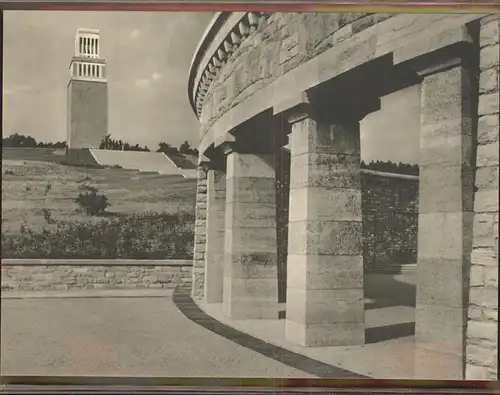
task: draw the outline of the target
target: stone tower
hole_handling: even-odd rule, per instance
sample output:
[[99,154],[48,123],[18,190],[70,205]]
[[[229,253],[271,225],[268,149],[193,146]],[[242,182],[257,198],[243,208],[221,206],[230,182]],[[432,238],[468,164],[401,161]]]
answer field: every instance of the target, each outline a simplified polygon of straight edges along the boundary
[[100,55],[100,44],[99,31],[79,28],[76,34],[75,41],[75,52],[69,68],[70,79],[67,88],[67,133],[68,159],[81,156],[77,153],[89,148],[98,148],[102,140],[108,133],[108,102],[106,61]]

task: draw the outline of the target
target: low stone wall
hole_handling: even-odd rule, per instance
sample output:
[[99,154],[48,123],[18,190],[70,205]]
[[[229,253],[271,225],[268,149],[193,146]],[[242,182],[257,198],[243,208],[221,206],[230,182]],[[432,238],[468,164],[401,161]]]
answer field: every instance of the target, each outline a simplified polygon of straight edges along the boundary
[[73,260],[61,259],[48,260],[40,259],[2,259],[1,266],[1,290],[30,291],[43,290],[94,289],[159,288],[172,288],[181,283],[190,281],[192,266],[192,260],[85,260],[77,259]]

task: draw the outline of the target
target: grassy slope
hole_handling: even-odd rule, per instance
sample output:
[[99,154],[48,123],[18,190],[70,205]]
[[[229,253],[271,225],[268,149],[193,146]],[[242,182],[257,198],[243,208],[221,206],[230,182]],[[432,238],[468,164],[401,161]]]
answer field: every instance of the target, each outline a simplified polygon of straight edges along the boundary
[[[48,225],[43,216],[43,209],[50,209],[53,219],[68,221],[81,220],[88,221],[93,220],[79,212],[74,200],[79,192],[79,186],[85,178],[87,184],[97,187],[100,193],[104,193],[112,205],[107,211],[119,213],[162,212],[174,212],[178,210],[194,210],[196,181],[174,176],[164,176],[156,174],[146,174],[118,169],[89,169],[65,166],[58,163],[26,160],[26,155],[20,155],[22,160],[13,160],[12,152],[6,155],[3,149],[2,172],[2,233],[14,234],[19,232],[19,228],[25,220],[30,229],[39,230]],[[43,153],[44,160],[49,160],[51,154]],[[46,185],[51,185],[49,192],[45,195]],[[42,152],[36,154],[41,160]]]
[[10,147],[2,147],[2,160],[24,160],[35,161],[54,162],[58,163],[65,160],[64,149],[44,148],[36,148],[28,147],[24,148]]

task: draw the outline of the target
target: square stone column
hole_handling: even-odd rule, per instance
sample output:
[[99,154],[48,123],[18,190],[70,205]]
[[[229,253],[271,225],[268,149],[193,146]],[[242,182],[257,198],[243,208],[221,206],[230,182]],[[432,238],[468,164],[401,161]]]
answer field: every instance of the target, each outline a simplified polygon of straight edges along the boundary
[[207,163],[206,158],[200,157],[199,161],[196,193],[195,220],[194,251],[192,274],[192,285],[191,296],[198,299],[203,298],[204,290],[205,268],[206,229],[207,188]]
[[[363,279],[361,199],[360,172],[360,149],[359,118],[321,118],[314,115],[306,99],[300,99],[296,105],[275,109],[275,114],[283,113],[292,125],[291,142],[291,164],[287,285],[286,341],[306,346],[359,345],[365,342]],[[351,110],[343,114],[353,114]]]
[[474,68],[466,64],[461,58],[442,60],[443,67],[429,64],[429,71],[422,70],[421,97],[420,166],[418,249],[416,312],[416,328],[415,379],[463,379],[465,362],[465,338],[468,297],[467,289],[469,278],[473,222],[473,148],[476,144],[474,128],[475,116],[474,103],[477,97],[474,79]]
[[217,303],[222,302],[223,290],[223,273],[225,222],[226,175],[223,169],[213,167],[208,171],[207,178],[207,203],[206,226],[207,234],[206,241],[205,264],[205,290],[204,294],[205,302],[210,303]]
[[259,154],[236,152],[233,145],[224,144],[227,159],[226,202],[224,261],[223,314],[234,319],[278,319],[277,246],[275,174],[274,154]]

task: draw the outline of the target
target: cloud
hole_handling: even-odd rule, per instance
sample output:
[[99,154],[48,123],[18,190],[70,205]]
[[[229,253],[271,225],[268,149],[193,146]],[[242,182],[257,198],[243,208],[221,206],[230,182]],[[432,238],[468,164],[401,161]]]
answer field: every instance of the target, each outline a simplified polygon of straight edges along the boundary
[[136,80],[135,83],[136,86],[142,88],[151,86],[152,83],[158,81],[162,78],[162,74],[159,72],[155,72],[148,78],[141,78]]
[[129,36],[131,39],[135,39],[139,37],[141,33],[139,29],[135,28],[129,35]]
[[11,95],[19,93],[24,93],[32,91],[33,88],[31,86],[25,85],[18,85],[10,88],[4,88],[3,91],[4,95]]

